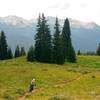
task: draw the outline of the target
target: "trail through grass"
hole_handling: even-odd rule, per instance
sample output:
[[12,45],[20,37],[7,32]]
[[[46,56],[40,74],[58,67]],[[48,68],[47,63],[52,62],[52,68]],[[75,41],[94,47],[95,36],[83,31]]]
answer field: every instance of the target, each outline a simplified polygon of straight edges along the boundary
[[0,100],[18,100],[20,96],[21,96],[25,95],[26,91],[28,91],[29,86],[32,79],[35,78],[37,82],[36,88],[37,88],[33,93],[25,96],[25,100],[47,100],[54,96],[62,96],[62,95],[69,98],[70,97],[74,99],[75,100],[100,100],[100,57],[94,56],[78,56],[78,60],[76,64],[70,63],[65,63],[64,65],[48,64],[33,62],[34,63],[28,62],[26,61],[25,57],[23,57],[11,60],[4,61],[0,61]]

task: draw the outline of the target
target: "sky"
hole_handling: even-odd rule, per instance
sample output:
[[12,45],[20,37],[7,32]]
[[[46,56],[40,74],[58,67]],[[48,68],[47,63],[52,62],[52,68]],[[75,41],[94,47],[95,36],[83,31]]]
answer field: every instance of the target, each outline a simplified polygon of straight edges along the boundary
[[29,20],[29,19],[36,18],[37,18],[39,13],[43,13],[47,16],[51,16],[55,17],[58,16],[58,18],[65,19],[66,17],[79,20],[82,21],[88,22],[92,21],[95,22],[100,25],[100,0],[0,0],[0,17],[4,17],[10,15],[14,15],[22,17]]

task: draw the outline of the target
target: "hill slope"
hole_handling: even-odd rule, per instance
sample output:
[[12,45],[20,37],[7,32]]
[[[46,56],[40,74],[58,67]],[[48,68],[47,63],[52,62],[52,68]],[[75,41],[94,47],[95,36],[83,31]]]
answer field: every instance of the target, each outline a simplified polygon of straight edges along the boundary
[[0,61],[0,100],[16,100],[20,97],[18,96],[24,95],[25,91],[27,91],[29,87],[30,81],[34,78],[36,78],[37,83],[36,87],[37,89],[25,99],[28,100],[47,100],[52,97],[56,95],[63,96],[69,98],[74,98],[74,100],[100,100],[100,57],[94,56],[79,56],[78,58],[78,62],[75,64],[67,63],[63,65],[47,64],[34,62],[34,63],[27,62],[25,58],[24,57],[11,60],[4,61]]

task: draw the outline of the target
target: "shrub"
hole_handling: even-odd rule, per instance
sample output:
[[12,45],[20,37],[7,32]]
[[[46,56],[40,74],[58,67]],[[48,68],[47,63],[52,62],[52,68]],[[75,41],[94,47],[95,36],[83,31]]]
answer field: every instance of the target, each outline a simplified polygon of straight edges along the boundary
[[27,60],[31,62],[34,61],[35,57],[34,53],[34,49],[32,45],[29,49],[27,56]]
[[14,100],[14,98],[10,95],[7,93],[6,92],[3,96],[4,100]]
[[92,78],[96,78],[97,77],[93,75]]
[[72,100],[72,98],[68,96],[60,95],[56,95],[48,99],[51,100]]
[[26,92],[22,89],[17,89],[17,93],[21,95],[24,95],[25,93]]

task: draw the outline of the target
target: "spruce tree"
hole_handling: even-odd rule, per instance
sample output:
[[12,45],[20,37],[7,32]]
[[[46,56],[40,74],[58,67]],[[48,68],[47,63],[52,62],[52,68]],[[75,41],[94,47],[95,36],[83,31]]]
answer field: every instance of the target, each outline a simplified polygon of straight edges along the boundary
[[100,42],[97,48],[96,53],[99,57],[100,55]]
[[67,53],[68,51],[67,61],[70,62],[75,63],[76,61],[76,54],[74,49],[72,45],[71,44],[68,48]]
[[53,55],[52,59],[53,57],[53,62],[57,64],[63,64],[64,62],[64,60],[62,56],[64,56],[62,54],[62,50],[60,36],[60,31],[59,27],[60,27],[57,16],[56,19],[56,21],[54,29],[55,29],[53,41]]
[[47,24],[47,21],[44,15],[45,14],[42,14],[42,18],[40,19],[41,18],[38,19],[37,32],[35,40],[35,56],[37,61],[44,62],[51,62],[51,46],[52,48],[51,41],[51,36],[50,32],[49,27]]
[[42,47],[41,40],[42,42],[41,29],[41,17],[39,13],[39,16],[37,26],[37,32],[35,36],[35,58],[37,61],[41,61],[42,57],[41,56]]
[[27,61],[32,61],[30,62],[34,61],[35,58],[34,49],[32,45],[29,49],[27,56]]
[[[61,35],[62,39],[63,43],[62,41],[63,49],[63,51],[64,59],[68,59],[66,60],[70,62],[76,62],[76,54],[75,53],[74,49],[72,45],[71,38],[71,33],[70,28],[69,21],[66,17],[62,31],[62,37]],[[75,58],[73,58],[74,56]],[[71,57],[70,58],[70,56],[71,56]],[[75,60],[75,61],[74,61],[74,60]]]
[[26,54],[24,47],[21,47],[20,55],[23,56],[27,55]]
[[18,45],[16,47],[14,56],[15,58],[20,56],[20,49]]
[[8,59],[12,59],[13,58],[13,54],[11,48],[9,46],[7,53],[7,57]]
[[60,34],[60,39],[59,43],[60,41],[59,52],[59,58],[60,56],[59,60],[59,64],[64,64],[65,60],[64,55],[62,42],[63,42]]
[[41,26],[42,40],[42,51],[41,56],[42,54],[42,59],[40,59],[44,62],[51,62],[51,50],[52,46],[51,41],[51,36],[49,26],[47,23],[47,21],[43,13],[42,15],[42,19]]
[[0,60],[4,60],[7,59],[7,49],[8,47],[5,34],[2,30],[0,36]]

